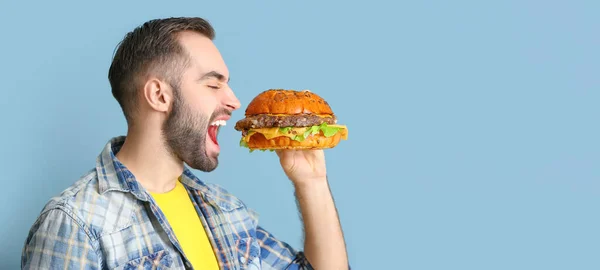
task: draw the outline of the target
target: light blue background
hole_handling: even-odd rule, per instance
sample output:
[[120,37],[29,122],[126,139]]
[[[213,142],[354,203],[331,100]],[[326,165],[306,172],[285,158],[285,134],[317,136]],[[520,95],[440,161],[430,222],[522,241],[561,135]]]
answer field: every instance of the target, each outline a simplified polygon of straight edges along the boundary
[[[349,140],[326,152],[330,179],[346,236],[351,264],[358,269],[600,269],[600,147],[599,110],[600,94],[600,6],[598,1],[457,1],[398,2],[298,1],[202,1],[121,1],[3,1],[0,7],[0,63],[2,115],[0,178],[3,189],[0,199],[0,269],[17,269],[26,232],[45,203],[95,164],[95,158],[110,137],[125,134],[125,122],[110,92],[106,74],[116,45],[127,31],[149,19],[168,16],[202,16],[212,21],[217,31],[216,41],[231,71],[232,86],[244,106],[259,92],[268,88],[312,89],[330,102],[341,123],[349,126]],[[272,153],[251,153],[238,146],[239,136],[231,121],[219,138],[222,146],[221,165],[213,174],[197,173],[202,179],[223,185],[261,213],[262,224],[296,247],[301,247],[301,229],[290,186]],[[243,117],[243,109],[233,114],[234,121]]]

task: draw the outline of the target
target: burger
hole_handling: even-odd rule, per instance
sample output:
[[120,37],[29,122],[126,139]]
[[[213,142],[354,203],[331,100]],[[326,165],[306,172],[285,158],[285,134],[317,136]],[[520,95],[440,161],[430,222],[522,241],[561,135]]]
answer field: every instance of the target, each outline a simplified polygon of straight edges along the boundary
[[347,140],[348,132],[346,126],[337,124],[337,119],[328,103],[318,95],[308,90],[301,91],[281,89],[269,89],[258,94],[248,105],[245,111],[245,117],[237,122],[234,129],[242,133],[240,146],[249,148],[251,152],[255,150],[300,149],[323,149],[335,147],[342,139]]

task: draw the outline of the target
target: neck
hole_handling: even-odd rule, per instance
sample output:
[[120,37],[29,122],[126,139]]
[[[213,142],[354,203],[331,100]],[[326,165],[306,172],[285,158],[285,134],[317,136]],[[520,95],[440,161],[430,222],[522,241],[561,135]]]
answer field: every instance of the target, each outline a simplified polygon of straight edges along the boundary
[[139,129],[133,127],[129,129],[125,142],[116,156],[127,168],[135,177],[138,182],[147,190],[154,193],[163,193],[172,190],[175,186],[177,180],[183,171],[183,162],[174,157],[166,148],[164,141],[160,132],[152,131],[152,129],[144,129],[143,127]]

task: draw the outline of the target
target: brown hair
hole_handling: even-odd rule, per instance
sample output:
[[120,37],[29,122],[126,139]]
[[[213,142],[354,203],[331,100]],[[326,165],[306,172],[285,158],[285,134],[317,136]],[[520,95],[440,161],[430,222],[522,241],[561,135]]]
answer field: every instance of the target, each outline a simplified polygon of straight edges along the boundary
[[188,65],[189,58],[177,39],[177,33],[184,31],[195,31],[213,40],[215,35],[215,31],[209,22],[203,18],[193,17],[176,17],[172,18],[158,19],[148,21],[127,34],[119,44],[112,61],[108,74],[113,96],[121,107],[128,123],[132,123],[132,114],[136,111],[137,92],[149,75],[156,76],[167,81],[174,87],[178,86],[182,72]]

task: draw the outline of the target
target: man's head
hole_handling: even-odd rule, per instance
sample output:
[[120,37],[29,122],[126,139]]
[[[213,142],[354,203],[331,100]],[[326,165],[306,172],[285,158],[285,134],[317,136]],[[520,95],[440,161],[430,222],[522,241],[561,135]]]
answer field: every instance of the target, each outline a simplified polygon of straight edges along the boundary
[[239,108],[240,104],[228,84],[229,78],[228,70],[218,50],[212,41],[215,35],[212,26],[202,18],[169,18],[150,21],[128,33],[118,47],[109,71],[109,78],[113,95],[120,105],[123,111],[130,129],[142,130],[151,134],[158,129],[166,149],[175,157],[187,163],[190,167],[204,171],[213,171],[218,163],[219,148],[216,138],[219,124],[228,119],[232,111]]

